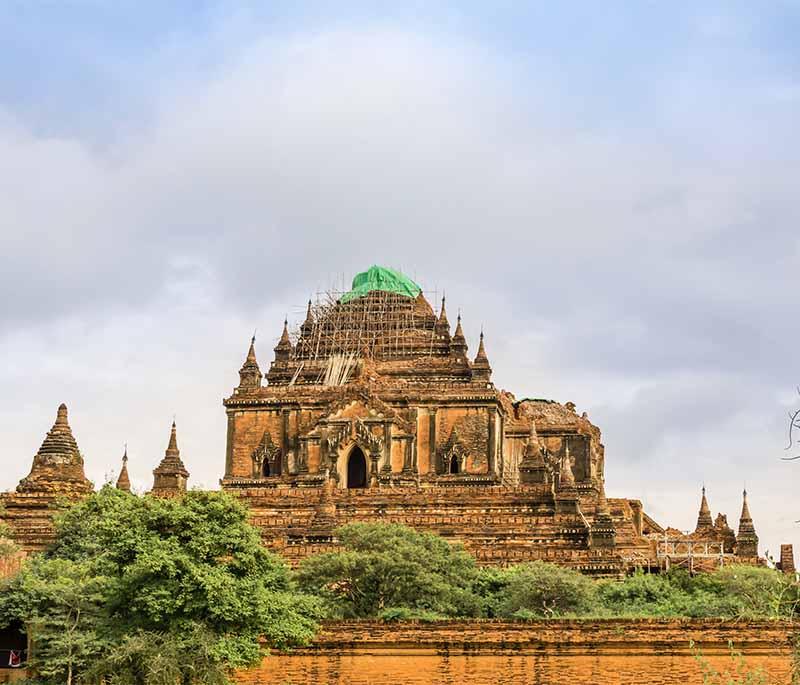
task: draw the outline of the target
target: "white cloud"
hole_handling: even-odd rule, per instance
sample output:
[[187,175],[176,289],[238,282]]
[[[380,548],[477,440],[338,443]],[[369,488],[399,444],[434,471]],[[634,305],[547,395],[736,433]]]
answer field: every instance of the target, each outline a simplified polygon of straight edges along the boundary
[[[781,522],[793,505],[785,466],[777,461],[772,430],[780,432],[781,393],[799,379],[790,315],[799,254],[792,180],[797,177],[797,156],[759,137],[753,142],[742,122],[729,116],[707,135],[682,128],[687,92],[707,106],[716,93],[699,94],[692,83],[666,81],[664,97],[676,96],[675,129],[663,118],[650,130],[577,123],[571,111],[582,95],[552,73],[536,74],[493,58],[476,45],[398,31],[370,29],[319,33],[251,44],[211,77],[182,84],[164,78],[149,127],[101,149],[85,141],[40,138],[7,117],[0,120],[1,289],[8,293],[0,326],[0,352],[9,362],[0,371],[0,425],[11,462],[0,480],[8,488],[24,475],[60,401],[69,402],[74,429],[95,480],[117,464],[123,441],[130,444],[132,477],[143,487],[164,449],[172,413],[178,414],[179,440],[194,481],[213,486],[223,467],[225,429],[221,399],[232,387],[252,327],[259,327],[259,355],[265,367],[284,312],[297,315],[307,294],[376,261],[403,267],[431,287],[446,288],[451,311],[461,306],[472,341],[483,322],[497,383],[523,395],[575,400],[605,429],[611,492],[642,497],[658,517],[694,519],[699,479],[705,478],[734,518],[742,474],[747,474],[760,532],[772,549],[793,531]],[[773,138],[791,149],[796,140],[778,112]]]

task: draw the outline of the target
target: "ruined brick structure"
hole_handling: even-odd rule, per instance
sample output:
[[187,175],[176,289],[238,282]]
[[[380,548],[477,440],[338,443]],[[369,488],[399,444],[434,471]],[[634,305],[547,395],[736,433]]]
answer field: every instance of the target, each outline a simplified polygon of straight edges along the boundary
[[[543,559],[599,575],[615,575],[634,567],[660,568],[685,556],[701,558],[691,545],[712,545],[713,563],[757,557],[757,539],[745,498],[738,538],[721,515],[713,523],[704,492],[697,530],[690,536],[660,526],[645,513],[638,499],[605,498],[604,448],[599,428],[572,404],[540,399],[518,399],[495,386],[482,332],[475,356],[471,358],[459,316],[452,332],[443,297],[437,314],[417,284],[393,270],[375,267],[355,277],[352,290],[308,305],[304,322],[291,334],[286,320],[267,373],[262,374],[252,339],[234,391],[224,402],[228,421],[223,488],[247,502],[267,546],[294,562],[314,552],[335,548],[334,528],[353,521],[391,521],[437,533],[464,544],[481,563],[501,565]],[[62,405],[56,423],[16,492],[3,495],[7,518],[25,547],[39,549],[52,536],[48,511],[58,492],[74,499],[92,490]],[[154,472],[153,495],[172,496],[185,492],[189,475],[180,457],[174,422],[166,454]],[[130,490],[126,452],[117,487]]]

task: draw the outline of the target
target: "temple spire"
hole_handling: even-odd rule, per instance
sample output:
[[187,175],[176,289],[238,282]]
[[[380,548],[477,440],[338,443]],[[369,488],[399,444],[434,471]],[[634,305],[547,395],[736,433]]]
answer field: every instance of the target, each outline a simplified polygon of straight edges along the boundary
[[743,501],[741,514],[740,521],[746,520],[752,522],[752,518],[749,509],[747,498],[747,492],[745,488],[743,491]]
[[459,311],[457,318],[457,325],[450,344],[451,353],[457,356],[466,357],[468,348],[461,324],[461,316]]
[[178,448],[176,424],[173,419],[168,446],[164,457],[154,471],[154,482],[152,494],[163,496],[172,496],[179,495],[185,492],[187,488],[187,481],[190,474],[186,469],[180,457],[180,452]]
[[484,342],[484,336],[483,329],[481,329],[479,341],[479,347],[474,361],[472,366],[473,372],[473,379],[478,380],[489,381],[492,369],[485,351]]
[[66,405],[62,403],[58,408],[55,421],[34,458],[30,474],[21,480],[17,488],[19,492],[51,493],[70,497],[83,495],[93,491],[92,483],[85,477],[84,462],[68,421],[68,413]]
[[282,333],[277,345],[274,349],[275,353],[275,361],[289,361],[293,347],[288,332],[288,319],[285,317]]
[[261,381],[262,375],[256,358],[255,347],[254,347],[256,338],[254,333],[251,339],[246,359],[239,372],[240,378],[240,388],[257,388],[261,386]]
[[129,477],[127,466],[128,459],[127,450],[127,444],[126,444],[122,460],[122,467],[116,483],[116,488],[127,492],[131,492],[131,483]]
[[700,530],[713,527],[713,522],[711,513],[706,496],[706,489],[704,484],[701,491],[702,493],[701,503],[697,521],[696,530]]
[[449,335],[449,329],[450,327],[446,312],[446,305],[445,307],[446,299],[444,293],[441,302],[441,306],[439,316],[437,320],[437,328],[447,332]]
[[738,534],[736,538],[736,556],[752,558],[758,556],[758,545],[759,539],[756,533],[750,512],[747,497],[747,492],[744,488],[743,495],[742,509],[739,524]]

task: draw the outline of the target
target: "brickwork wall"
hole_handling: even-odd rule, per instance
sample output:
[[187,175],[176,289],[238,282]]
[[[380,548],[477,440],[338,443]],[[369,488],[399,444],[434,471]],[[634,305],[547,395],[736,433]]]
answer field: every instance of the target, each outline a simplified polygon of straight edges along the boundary
[[[548,486],[528,486],[516,488],[488,487],[453,487],[371,489],[367,490],[338,490],[331,495],[336,506],[335,527],[353,522],[392,522],[439,534],[452,541],[462,542],[481,564],[504,565],[540,559],[590,571],[593,566],[612,565],[609,574],[613,575],[622,568],[622,559],[636,553],[650,555],[650,542],[636,535],[628,506],[621,500],[609,500],[613,511],[619,516],[616,520],[618,548],[610,550],[589,548],[576,543],[571,531],[584,525],[581,517],[560,517],[541,510],[540,505]],[[315,489],[293,488],[277,489],[233,490],[249,505],[253,524],[261,529],[265,545],[295,564],[310,554],[333,549],[329,546],[304,539],[320,500],[320,492]]]
[[285,683],[295,685],[395,685],[400,682],[415,685],[449,684],[492,685],[502,684],[571,685],[578,683],[622,683],[627,685],[681,683],[688,685],[703,684],[701,668],[689,645],[692,640],[708,662],[717,669],[732,669],[729,642],[743,654],[748,668],[762,667],[769,675],[769,683],[790,683],[793,660],[790,626],[770,621],[750,624],[716,621],[675,621],[629,620],[583,621],[560,620],[532,623],[457,621],[428,624],[357,621],[327,624],[310,647],[266,658],[260,668],[241,673],[236,678],[242,684]]

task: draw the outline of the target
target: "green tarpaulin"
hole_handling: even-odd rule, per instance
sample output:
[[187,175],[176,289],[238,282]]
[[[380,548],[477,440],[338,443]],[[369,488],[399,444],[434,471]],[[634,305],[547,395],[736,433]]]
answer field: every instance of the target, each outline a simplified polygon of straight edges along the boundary
[[341,296],[341,302],[345,303],[364,296],[373,291],[380,291],[389,292],[412,298],[416,298],[421,292],[420,286],[401,273],[390,268],[373,265],[366,271],[358,274],[354,277],[350,291]]

